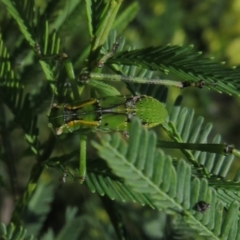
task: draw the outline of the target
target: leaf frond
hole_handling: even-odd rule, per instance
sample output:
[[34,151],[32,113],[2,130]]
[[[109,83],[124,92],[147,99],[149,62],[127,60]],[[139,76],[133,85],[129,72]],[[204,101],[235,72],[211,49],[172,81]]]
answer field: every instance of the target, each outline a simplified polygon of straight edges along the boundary
[[154,71],[160,71],[167,74],[172,73],[183,79],[187,81],[191,81],[196,82],[202,80],[206,83],[211,84],[206,87],[221,93],[223,92],[231,95],[234,94],[239,96],[240,83],[239,81],[240,71],[238,68],[234,68],[224,67],[222,63],[217,63],[209,59],[200,57],[201,53],[196,53],[192,52],[192,46],[187,47],[175,46],[171,46],[167,46],[157,47],[149,47],[144,49],[119,52],[112,57],[107,62],[111,64],[116,64],[133,65],[148,69]]
[[[190,167],[184,160],[179,160],[176,166],[170,157],[163,155],[159,149],[156,149],[156,135],[141,128],[139,121],[133,121],[129,132],[130,136],[128,145],[122,143],[122,138],[118,133],[111,136],[102,137],[99,143],[93,142],[93,146],[98,150],[99,154],[108,164],[114,173],[122,179],[123,185],[127,185],[134,193],[143,194],[151,204],[155,208],[160,210],[164,209],[169,212],[182,215],[183,219],[187,223],[200,234],[215,239],[219,239],[224,234],[231,234],[235,237],[237,233],[237,227],[232,231],[226,220],[232,216],[235,219],[232,221],[238,221],[238,215],[233,213],[233,209],[237,210],[239,204],[236,201],[231,203],[225,215],[220,218],[214,217],[219,215],[219,211],[223,215],[224,205],[218,201],[216,192],[213,188],[208,186],[208,182],[192,176]],[[209,202],[212,207],[203,214],[193,210],[195,204],[201,200]],[[108,185],[94,179],[94,183],[97,188],[97,192],[102,195],[106,192],[110,193],[106,189]],[[124,200],[122,190],[123,189],[117,188],[119,196]],[[222,233],[214,231],[218,229],[219,225],[225,230]],[[150,144],[143,145],[143,141]]]
[[2,2],[4,3],[7,8],[8,11],[15,20],[18,25],[20,30],[24,36],[27,41],[28,41],[29,45],[33,47],[35,42],[33,38],[33,29],[31,25],[33,25],[34,19],[34,15],[31,14],[34,13],[33,5],[33,1],[17,1],[3,0]]
[[39,182],[35,191],[29,203],[28,204],[27,209],[24,213],[23,218],[27,231],[28,229],[28,234],[32,234],[36,236],[38,235],[40,231],[47,216],[51,209],[50,207],[54,197],[53,186],[50,185],[45,182]]
[[2,81],[0,86],[1,100],[4,102],[14,115],[15,119],[25,132],[25,138],[28,143],[31,147],[32,151],[37,155],[39,154],[39,149],[40,143],[37,138],[38,136],[37,117],[34,112],[31,108],[31,105],[28,93],[24,98],[24,89],[17,78],[15,77],[9,61],[8,56],[7,49],[3,47],[3,43],[1,40],[2,51],[0,51],[1,57],[5,59],[0,65],[1,69],[2,69],[1,74],[1,79]]
[[38,239],[33,236],[34,235],[26,236],[27,232],[27,230],[21,226],[17,226],[12,223],[10,223],[6,226],[5,224],[1,223],[0,224],[0,238],[2,239],[11,240],[15,239],[16,240],[26,239],[27,240],[33,240]]
[[[194,115],[194,110],[179,106],[178,104],[179,100],[177,99],[175,104],[169,112],[169,117],[167,122],[162,125],[165,130],[166,130],[168,135],[176,142],[193,143],[212,143],[219,144],[221,141],[221,137],[219,134],[213,137],[212,141],[208,140],[212,130],[212,124],[208,123],[204,125],[204,118],[200,117],[196,118]],[[234,157],[233,155],[225,156],[223,154],[209,153],[197,151],[190,152],[189,150],[181,149],[182,153],[192,162],[198,162],[199,166],[205,166],[207,172],[220,177],[226,177],[229,169],[233,161]]]

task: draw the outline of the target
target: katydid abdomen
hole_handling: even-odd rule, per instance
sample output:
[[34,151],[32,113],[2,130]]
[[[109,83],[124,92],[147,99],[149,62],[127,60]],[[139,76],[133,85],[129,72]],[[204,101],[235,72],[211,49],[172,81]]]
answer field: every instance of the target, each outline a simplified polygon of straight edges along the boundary
[[72,132],[76,130],[91,130],[114,131],[127,131],[132,118],[136,117],[140,119],[143,126],[150,128],[160,124],[164,122],[168,114],[164,105],[154,98],[144,95],[137,96],[114,96],[97,99],[92,99],[76,102],[73,104],[53,105],[49,120],[58,135],[62,133]]

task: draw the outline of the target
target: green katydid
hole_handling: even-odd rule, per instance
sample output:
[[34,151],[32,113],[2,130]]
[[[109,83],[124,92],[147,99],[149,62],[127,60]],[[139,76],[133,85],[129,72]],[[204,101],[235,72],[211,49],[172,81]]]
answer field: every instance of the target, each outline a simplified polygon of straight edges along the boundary
[[50,121],[55,128],[57,136],[62,133],[72,132],[79,129],[84,130],[98,129],[104,131],[118,131],[127,132],[129,123],[130,123],[132,118],[136,116],[141,120],[143,126],[150,128],[160,124],[164,122],[168,114],[164,105],[154,98],[144,95],[140,95],[136,96],[112,96],[99,99],[91,99],[74,103],[74,105],[67,104],[59,105],[53,104],[50,117]]
[[128,136],[128,131],[129,125],[133,117],[137,117],[141,119],[142,125],[148,128],[158,125],[164,122],[168,114],[164,105],[154,98],[144,95],[138,96],[112,96],[99,99],[92,99],[76,102],[72,105],[68,104],[59,105],[53,104],[49,119],[50,124],[55,128],[55,132],[58,136],[63,133],[72,132],[76,130],[82,130],[80,140],[82,159],[80,159],[79,178],[81,183],[85,178],[86,170],[86,154],[85,156],[86,140],[84,134],[88,131],[100,130],[103,131],[123,131],[124,136]]
[[81,183],[85,179],[86,167],[85,160],[86,162],[86,156],[83,149],[86,149],[86,139],[84,138],[87,131],[93,131],[97,130],[104,131],[122,131],[124,136],[128,136],[128,128],[132,118],[136,116],[141,119],[142,125],[148,128],[158,125],[164,122],[167,116],[167,111],[163,104],[151,97],[144,95],[138,96],[117,96],[113,97],[113,96],[100,99],[91,99],[71,104],[67,104],[59,105],[53,104],[49,118],[50,125],[55,129],[55,133],[59,135],[63,133],[72,132],[77,130],[81,130],[80,141],[82,158],[80,161],[79,178]]
[[[157,100],[149,96],[144,95],[130,96],[124,96],[117,94],[113,96],[108,96],[100,99],[94,98],[85,100],[77,101],[71,104],[52,104],[49,120],[50,124],[57,135],[64,133],[72,132],[77,130],[81,130],[80,139],[80,153],[79,178],[81,183],[84,181],[86,172],[86,133],[90,131],[121,131],[124,136],[128,136],[128,129],[132,119],[136,117],[140,119],[143,126],[149,128],[162,124],[166,119],[168,114],[164,105]],[[176,88],[195,87],[201,88],[205,85],[203,81],[193,82],[178,82],[170,80],[154,79],[149,79],[137,77],[133,77],[122,75],[103,74],[92,72],[88,73],[81,73],[77,81],[81,83],[90,83],[98,80],[103,81],[130,82],[144,84],[154,84],[178,87]],[[70,80],[75,80],[73,68],[66,54],[63,54],[58,56],[65,66]],[[98,67],[102,67],[107,58],[113,54],[108,54],[108,56],[100,60],[97,64]]]

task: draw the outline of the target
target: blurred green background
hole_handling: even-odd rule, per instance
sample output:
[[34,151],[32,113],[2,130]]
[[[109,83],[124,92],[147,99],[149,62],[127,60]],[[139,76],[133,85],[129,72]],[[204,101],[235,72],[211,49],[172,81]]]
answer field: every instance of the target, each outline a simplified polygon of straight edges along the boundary
[[[170,44],[185,45],[193,44],[196,51],[202,51],[205,57],[214,57],[217,62],[226,61],[226,65],[232,66],[239,65],[240,61],[240,0],[178,0],[139,0],[139,11],[136,17],[120,35],[126,38],[128,43],[133,45],[137,48]],[[85,186],[80,186],[74,183],[68,182],[61,189],[57,188],[60,175],[48,169],[42,176],[42,184],[52,187],[54,201],[50,203],[51,211],[44,221],[44,226],[40,232],[44,232],[51,227],[57,233],[64,224],[64,216],[67,206],[78,206],[78,212],[82,214],[90,214],[94,220],[93,227],[89,225],[80,239],[107,239],[105,232],[114,237],[113,229],[109,224],[108,216],[103,207],[107,200],[102,200],[95,194],[91,194]],[[206,122],[214,123],[214,132],[222,135],[224,142],[233,144],[240,149],[239,138],[240,133],[238,112],[240,105],[239,97],[228,96],[202,89],[203,90],[188,89],[181,91],[170,89],[169,102],[173,102],[179,93],[183,95],[183,106],[194,108],[197,115],[202,115]],[[121,212],[129,214],[123,217],[127,227],[134,239],[162,239],[166,220],[173,221],[163,214],[134,204],[122,204]],[[72,4],[70,0],[62,11],[56,12],[56,14],[66,14],[67,24],[59,30],[63,49],[72,59],[76,58],[78,53],[84,50],[89,41],[85,11],[83,2],[75,9],[76,13],[73,17],[69,17],[68,12]],[[16,24],[8,25],[8,15],[0,1],[0,24],[5,43],[10,52],[12,61],[16,64],[16,71],[21,71],[21,67],[17,66],[18,62],[27,66],[28,62],[21,62],[26,53],[22,52],[14,52],[14,45],[22,40],[17,38],[19,33]],[[17,178],[18,193],[21,194],[28,179],[31,166],[33,165],[32,159],[21,158],[22,150],[25,146],[21,130],[11,133],[14,140],[14,155]],[[8,192],[2,190],[0,195],[5,196],[0,200],[1,206],[1,221],[8,222],[12,209],[12,199]],[[34,79],[25,79],[28,87],[32,92],[44,75],[36,75],[36,70],[39,74],[39,66],[37,61],[28,68]],[[44,112],[39,123],[40,134],[43,140],[49,131],[47,127],[47,118]],[[44,8],[45,1],[37,0],[36,5]],[[5,165],[1,164],[1,173],[7,180],[7,174],[4,174]],[[123,4],[123,8],[133,2],[125,0]],[[47,96],[46,106],[50,105],[51,96]],[[13,118],[8,112],[8,119]],[[59,2],[64,6],[66,1]],[[50,19],[56,16],[46,16]],[[54,182],[51,176],[56,176]],[[236,167],[239,166],[236,160]]]

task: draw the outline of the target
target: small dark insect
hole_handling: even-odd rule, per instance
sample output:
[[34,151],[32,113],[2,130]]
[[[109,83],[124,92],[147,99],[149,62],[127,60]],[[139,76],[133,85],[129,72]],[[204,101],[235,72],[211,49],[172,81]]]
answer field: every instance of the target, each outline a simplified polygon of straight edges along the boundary
[[193,208],[195,210],[199,212],[204,213],[209,207],[210,209],[210,204],[209,204],[204,201],[199,201],[198,204],[197,202]]

